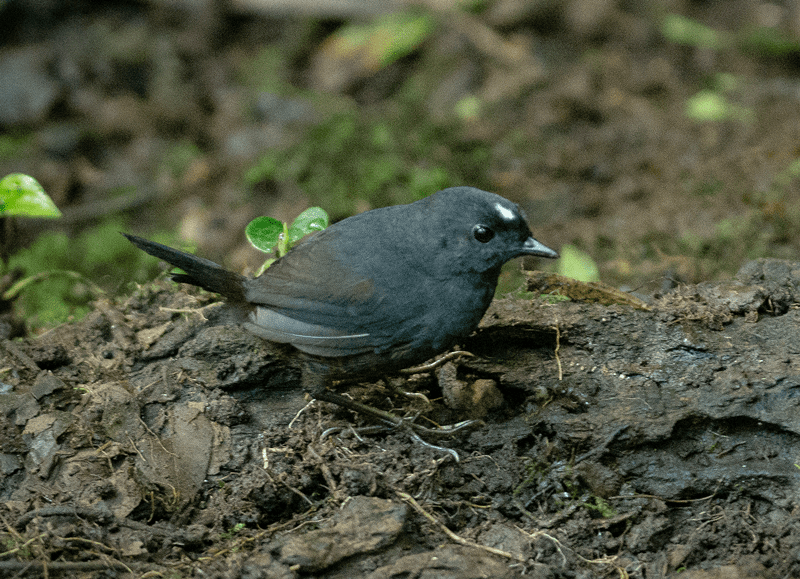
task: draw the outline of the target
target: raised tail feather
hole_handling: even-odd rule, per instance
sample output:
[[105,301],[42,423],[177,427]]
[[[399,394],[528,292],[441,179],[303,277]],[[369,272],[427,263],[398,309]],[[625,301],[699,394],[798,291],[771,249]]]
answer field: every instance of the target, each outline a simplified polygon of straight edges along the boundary
[[172,279],[178,282],[192,284],[212,292],[219,293],[231,301],[246,302],[243,283],[248,279],[239,274],[226,270],[212,261],[133,235],[122,233],[126,238],[138,248],[183,270],[185,274],[173,274]]

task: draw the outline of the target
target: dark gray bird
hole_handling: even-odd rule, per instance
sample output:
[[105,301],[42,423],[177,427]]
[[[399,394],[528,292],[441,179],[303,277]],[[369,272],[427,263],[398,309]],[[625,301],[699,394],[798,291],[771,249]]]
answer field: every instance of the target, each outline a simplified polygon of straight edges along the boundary
[[255,279],[225,270],[211,261],[131,235],[124,234],[135,246],[185,271],[172,278],[224,295],[230,302],[247,307],[249,314],[243,325],[252,333],[271,341],[290,344],[300,351],[304,362],[303,385],[316,398],[375,415],[374,410],[326,389],[333,379],[377,376],[419,363],[447,350],[475,329],[492,300],[502,265],[511,259],[526,255],[555,258],[559,255],[533,238],[520,207],[500,196],[470,187],[447,188],[415,203],[372,210],[340,221],[302,241]]

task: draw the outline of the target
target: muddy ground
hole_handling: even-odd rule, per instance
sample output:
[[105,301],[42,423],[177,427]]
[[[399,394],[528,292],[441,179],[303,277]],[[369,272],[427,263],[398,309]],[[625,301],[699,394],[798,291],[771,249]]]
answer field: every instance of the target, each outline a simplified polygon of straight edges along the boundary
[[[321,205],[339,219],[349,212],[402,201],[416,178],[439,174],[500,193],[526,209],[536,238],[558,250],[571,243],[593,257],[605,282],[637,291],[646,302],[537,275],[529,277],[527,297],[498,299],[464,349],[472,353],[429,374],[392,378],[393,385],[431,399],[407,398],[379,383],[339,386],[349,396],[430,425],[482,420],[467,431],[428,442],[453,450],[460,460],[397,431],[372,432],[365,418],[308,400],[298,388],[298,371],[286,353],[224,323],[214,297],[161,280],[136,287],[124,278],[136,266],[132,251],[82,273],[109,293],[91,303],[87,317],[45,331],[41,311],[22,299],[0,302],[0,577],[485,577],[800,578],[799,263],[761,257],[797,259],[800,249],[800,82],[800,10],[795,3],[743,0],[478,2],[468,15],[431,1],[437,29],[410,54],[377,71],[358,59],[341,59],[331,35],[345,23],[371,20],[382,2],[345,3],[353,12],[325,13],[326,2],[260,2],[14,0],[0,3],[0,176],[19,171],[35,176],[65,213],[59,222],[17,221],[0,245],[13,256],[51,230],[77,235],[111,219],[114,238],[95,237],[92,255],[123,242],[116,229],[147,235],[168,231],[234,270],[253,271],[264,259],[243,240],[244,224],[261,214],[291,220],[308,205]],[[249,183],[243,177],[265,152],[291,147],[343,110],[368,137],[332,154],[316,148],[306,172]],[[349,156],[364,158],[365,174],[399,157],[398,176],[373,197],[363,196]],[[662,25],[673,14],[710,28],[685,42],[667,38]],[[700,122],[686,114],[691,101],[702,94],[718,100],[717,117]],[[332,165],[324,185],[343,194],[312,192],[308,175],[322,164]],[[50,251],[44,269],[78,267]],[[78,284],[70,300],[86,299],[86,284]]]
[[[763,259],[745,266],[735,281],[684,287],[639,306],[508,298],[495,302],[475,335],[462,345],[475,357],[460,357],[428,375],[414,375],[397,386],[425,394],[431,402],[398,396],[380,383],[342,386],[353,397],[431,425],[481,418],[483,424],[434,442],[455,451],[460,458],[415,442],[403,431],[359,432],[363,418],[317,402],[308,406],[287,353],[234,327],[214,323],[222,311],[209,294],[179,290],[167,281],[146,285],[126,299],[102,302],[80,323],[61,326],[38,338],[4,342],[0,506],[6,555],[0,563],[4,576],[265,577],[665,577],[800,577],[800,375],[798,371],[800,263]],[[530,290],[547,290],[547,282],[531,276]]]

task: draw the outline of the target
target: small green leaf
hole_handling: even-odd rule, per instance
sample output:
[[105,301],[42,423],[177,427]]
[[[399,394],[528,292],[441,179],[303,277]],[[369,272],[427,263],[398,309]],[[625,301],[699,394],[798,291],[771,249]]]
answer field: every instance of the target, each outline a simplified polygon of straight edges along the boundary
[[724,48],[730,44],[730,36],[724,32],[714,29],[703,24],[696,20],[676,14],[667,14],[662,22],[661,30],[664,37],[673,42],[702,48],[717,49]]
[[599,270],[589,254],[572,245],[567,244],[560,249],[559,274],[575,279],[582,282],[593,282],[600,281]]
[[290,247],[305,236],[316,231],[324,230],[328,226],[329,218],[326,212],[321,207],[312,207],[302,212],[293,222],[288,231],[288,242]]
[[0,216],[21,215],[31,217],[38,217],[57,218],[61,216],[60,211],[38,182],[32,177],[19,173],[6,175],[0,182]]
[[[327,213],[319,207],[312,207],[301,213],[294,221],[290,227],[274,218],[265,216],[259,217],[250,222],[246,228],[246,235],[251,244],[258,249],[266,253],[275,252],[276,257],[280,258],[288,252],[294,244],[308,234],[325,229],[329,221]],[[261,275],[276,259],[268,259],[260,268],[257,275]]]
[[479,119],[482,106],[480,99],[474,95],[468,95],[456,102],[454,109],[456,116],[465,121],[474,121]]
[[743,122],[747,122],[751,121],[754,115],[750,109],[732,103],[722,94],[705,88],[689,98],[686,104],[686,115],[691,119],[699,122],[735,120]]
[[730,117],[730,104],[724,95],[710,90],[701,90],[687,101],[686,109],[686,113],[689,118],[700,121],[720,121],[725,120]]
[[265,216],[255,218],[246,227],[245,233],[248,240],[252,245],[261,251],[268,253],[272,252],[281,239],[284,229],[284,224],[280,221],[271,217]]
[[360,57],[364,69],[374,72],[383,68],[395,61],[414,52],[434,31],[436,26],[435,19],[430,15],[413,12],[400,12],[388,14],[368,23],[354,23],[343,26],[328,39],[327,43],[332,53],[342,57]]

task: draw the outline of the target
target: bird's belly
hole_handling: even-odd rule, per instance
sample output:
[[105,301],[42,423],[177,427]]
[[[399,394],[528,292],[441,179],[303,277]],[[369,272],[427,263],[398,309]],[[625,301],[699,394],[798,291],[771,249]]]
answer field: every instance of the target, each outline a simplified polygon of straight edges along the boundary
[[451,347],[460,340],[471,334],[477,327],[492,299],[495,289],[491,287],[481,291],[474,289],[470,291],[452,291],[431,300],[431,307],[426,315],[421,317],[423,324],[419,329],[420,334],[427,337],[425,346],[435,355]]

